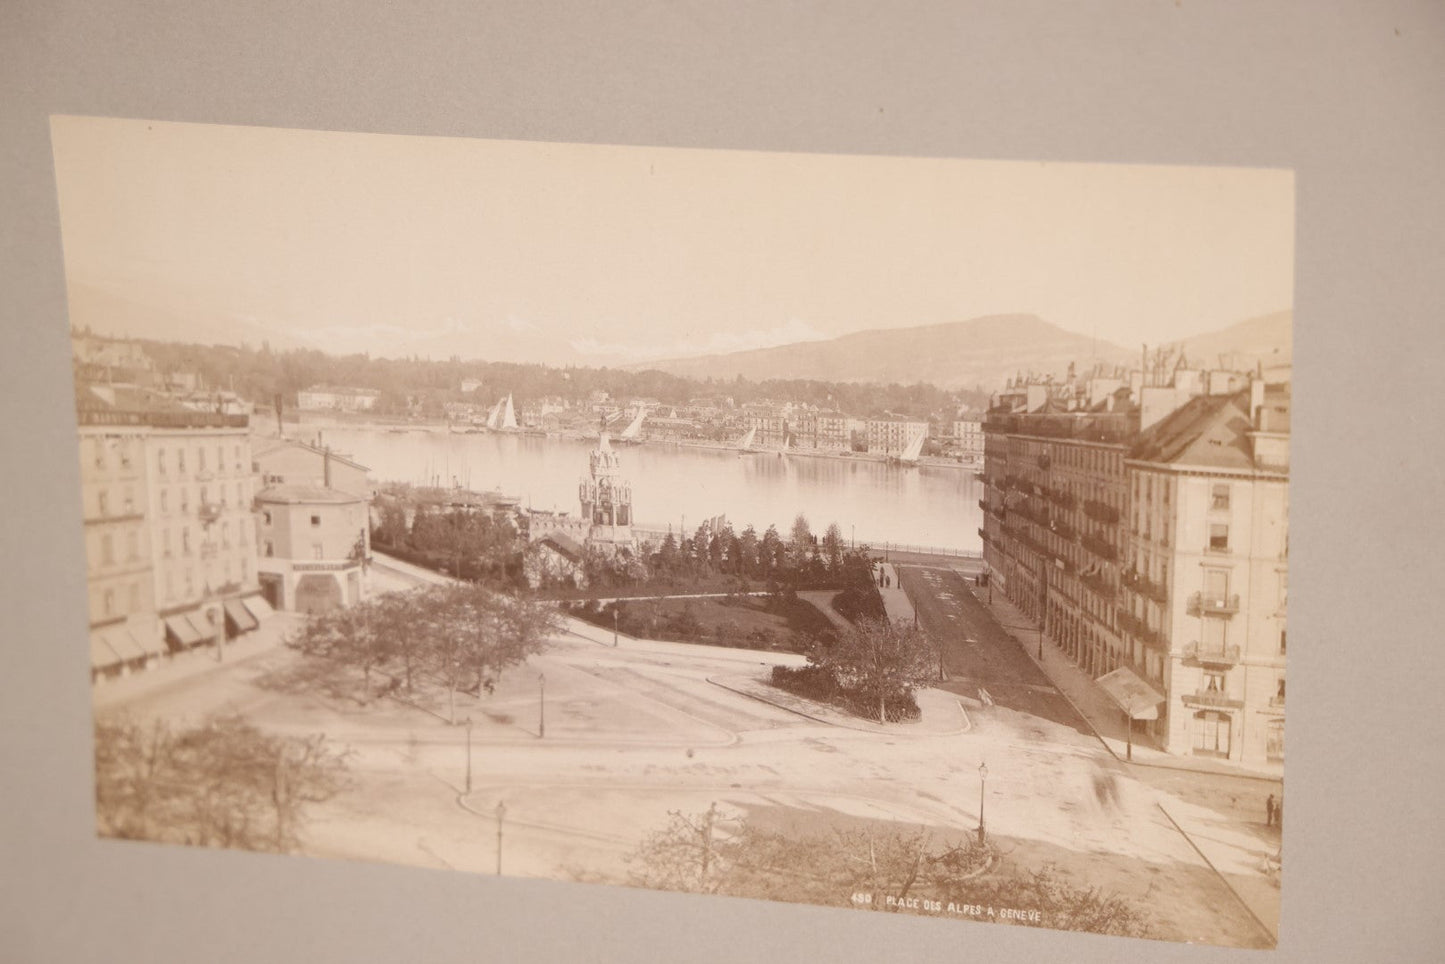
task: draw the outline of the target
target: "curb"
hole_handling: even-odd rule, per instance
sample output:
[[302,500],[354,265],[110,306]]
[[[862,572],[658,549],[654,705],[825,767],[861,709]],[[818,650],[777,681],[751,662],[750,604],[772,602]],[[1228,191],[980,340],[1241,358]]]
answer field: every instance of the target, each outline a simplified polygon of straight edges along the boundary
[[[806,711],[777,702],[766,697],[737,688],[712,677],[707,677],[707,682],[720,688],[794,714],[819,724],[871,734],[896,736],[901,731],[879,728],[874,725],[865,726],[825,719],[814,715]],[[972,728],[971,720],[961,702],[954,699],[963,720],[963,726],[956,730],[923,734],[907,734],[911,736],[926,737],[943,737],[956,736],[971,732]]]

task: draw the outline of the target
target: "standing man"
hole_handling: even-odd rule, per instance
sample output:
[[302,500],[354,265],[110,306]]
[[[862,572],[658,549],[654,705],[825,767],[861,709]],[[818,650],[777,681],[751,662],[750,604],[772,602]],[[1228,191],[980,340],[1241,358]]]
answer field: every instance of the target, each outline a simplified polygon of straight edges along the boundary
[[1273,826],[1275,822],[1276,808],[1276,800],[1272,793],[1267,797],[1266,804],[1267,826]]

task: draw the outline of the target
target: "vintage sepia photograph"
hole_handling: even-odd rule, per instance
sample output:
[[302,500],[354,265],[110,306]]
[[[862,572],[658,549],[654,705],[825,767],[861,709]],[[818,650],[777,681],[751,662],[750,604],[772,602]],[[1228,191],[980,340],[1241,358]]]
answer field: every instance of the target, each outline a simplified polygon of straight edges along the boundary
[[50,124],[66,275],[87,583],[94,756],[96,831],[101,837],[836,907],[849,910],[1244,948],[1277,946],[1282,882],[1295,183],[1291,170],[812,154],[464,139],[54,115]]

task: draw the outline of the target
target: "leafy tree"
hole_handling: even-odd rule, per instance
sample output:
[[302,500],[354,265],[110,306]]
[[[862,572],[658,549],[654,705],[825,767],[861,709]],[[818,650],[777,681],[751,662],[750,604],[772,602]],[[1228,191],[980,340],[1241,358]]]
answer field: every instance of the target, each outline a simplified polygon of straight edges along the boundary
[[335,750],[321,735],[305,738],[267,735],[237,716],[222,716],[190,729],[175,730],[160,720],[145,726],[131,721],[101,720],[96,725],[96,790],[98,830],[105,836],[285,853],[297,849],[308,805],[326,801],[346,787],[346,753]]
[[830,647],[816,649],[813,657],[817,663],[832,672],[844,690],[877,702],[879,722],[887,722],[886,705],[888,700],[906,695],[935,676],[937,668],[937,647],[928,634],[906,622],[866,619],[841,634]]
[[787,558],[788,563],[795,569],[805,568],[813,552],[813,538],[810,526],[804,514],[798,514],[793,522],[790,534]]
[[822,543],[822,553],[825,566],[829,576],[836,577],[841,574],[843,566],[844,543],[841,531],[837,523],[830,523],[825,533]]
[[738,554],[739,562],[738,573],[747,578],[756,577],[760,571],[759,560],[760,544],[755,528],[751,524],[745,527],[739,538]]

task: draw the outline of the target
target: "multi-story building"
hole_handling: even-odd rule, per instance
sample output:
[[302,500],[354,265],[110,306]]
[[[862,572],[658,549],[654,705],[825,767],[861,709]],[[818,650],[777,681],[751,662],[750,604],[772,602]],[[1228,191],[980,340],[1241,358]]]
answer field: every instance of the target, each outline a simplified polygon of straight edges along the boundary
[[1173,751],[1213,756],[1258,766],[1283,763],[1288,556],[1289,387],[1255,381],[1243,391],[1198,397],[1144,433],[1125,464],[1129,478],[1127,625],[1161,653],[1166,709],[1157,725],[1161,741]]
[[[76,396],[93,620],[119,661],[98,668],[100,676],[140,666],[165,653],[218,642],[257,626],[257,618],[245,601],[258,595],[247,416],[192,411],[159,394],[129,386],[83,385]],[[145,656],[120,653],[133,639]],[[92,658],[106,654],[92,643]],[[124,633],[113,628],[124,621]]]
[[902,453],[921,436],[927,437],[929,430],[929,422],[911,420],[900,418],[876,418],[867,420],[866,427],[867,452],[894,455]]
[[381,394],[376,390],[342,386],[317,385],[297,392],[298,409],[305,411],[319,411],[332,410],[353,412],[369,410],[374,407]]
[[982,459],[984,452],[984,438],[982,421],[977,419],[962,419],[953,421],[952,428],[952,434],[955,440],[959,454],[969,461],[976,461]]
[[1288,456],[1288,388],[1236,373],[1179,371],[1164,378],[1099,378],[1071,382],[1012,386],[997,397],[985,420],[984,554],[995,583],[1058,647],[1094,677],[1137,677],[1135,690],[1158,695],[1127,709],[1170,752],[1208,754],[1263,768],[1282,761]]
[[146,514],[145,426],[84,393],[77,400],[83,519],[87,565],[88,608],[92,673],[95,678],[110,677],[141,668],[166,651],[154,607],[154,576]]
[[755,447],[782,447],[788,438],[790,426],[788,416],[780,411],[763,409],[749,411],[746,416],[748,429],[756,432],[753,441]]
[[322,612],[355,604],[362,597],[364,568],[370,553],[367,499],[332,487],[298,484],[280,484],[264,487],[255,497],[260,552],[258,562],[260,585],[267,602],[275,608],[305,612]]
[[791,428],[793,446],[801,448],[835,452],[846,451],[850,448],[850,440],[847,417],[843,413],[828,411],[806,411],[797,416]]

